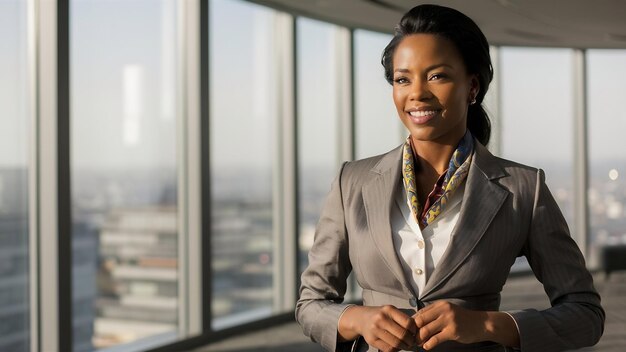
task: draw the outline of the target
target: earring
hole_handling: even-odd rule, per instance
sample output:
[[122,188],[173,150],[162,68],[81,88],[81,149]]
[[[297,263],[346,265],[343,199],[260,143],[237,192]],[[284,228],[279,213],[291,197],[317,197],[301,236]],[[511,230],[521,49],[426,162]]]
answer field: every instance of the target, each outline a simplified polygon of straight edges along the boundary
[[479,92],[475,92],[472,90],[469,92],[471,93],[470,98],[470,105],[474,105],[476,102],[476,97],[478,93]]

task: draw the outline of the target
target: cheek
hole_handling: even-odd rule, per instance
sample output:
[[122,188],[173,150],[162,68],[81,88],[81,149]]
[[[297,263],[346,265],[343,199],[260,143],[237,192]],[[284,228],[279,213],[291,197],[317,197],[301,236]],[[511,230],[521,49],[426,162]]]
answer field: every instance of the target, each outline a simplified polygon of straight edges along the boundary
[[440,95],[440,100],[442,104],[446,105],[448,109],[455,109],[453,110],[463,109],[463,104],[465,104],[467,100],[466,93],[461,89],[451,89],[447,90]]
[[400,89],[394,87],[393,90],[392,94],[393,100],[395,105],[398,110],[404,110],[404,95]]

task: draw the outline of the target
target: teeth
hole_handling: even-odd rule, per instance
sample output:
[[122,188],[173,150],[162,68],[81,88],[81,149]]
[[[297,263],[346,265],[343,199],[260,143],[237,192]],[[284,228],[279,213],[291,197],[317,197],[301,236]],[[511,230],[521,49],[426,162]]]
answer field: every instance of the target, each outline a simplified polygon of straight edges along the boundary
[[428,110],[430,111],[411,111],[410,114],[411,116],[418,117],[428,116],[436,114],[436,111],[432,110]]

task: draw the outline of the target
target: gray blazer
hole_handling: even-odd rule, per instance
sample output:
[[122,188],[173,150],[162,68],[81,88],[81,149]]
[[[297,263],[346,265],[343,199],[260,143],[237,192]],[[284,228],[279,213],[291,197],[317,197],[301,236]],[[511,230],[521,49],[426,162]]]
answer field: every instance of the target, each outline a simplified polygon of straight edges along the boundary
[[[348,274],[353,271],[362,290],[363,304],[367,306],[393,305],[409,312],[416,306],[427,305],[437,300],[446,300],[469,309],[494,311],[499,309],[501,291],[516,257],[525,255],[538,281],[542,282],[552,304],[551,308],[541,311],[533,309],[511,312],[519,328],[522,351],[561,351],[596,344],[602,334],[605,314],[581,253],[569,234],[567,225],[556,203],[545,184],[543,171],[495,157],[476,140],[475,152],[468,176],[459,218],[446,251],[417,298],[404,274],[393,245],[390,218],[393,195],[401,181],[401,146],[381,156],[345,163],[333,184],[320,217],[313,246],[309,253],[309,265],[301,277],[300,297],[296,306],[296,318],[306,335],[329,351],[351,350],[374,351],[361,338],[351,344],[337,344],[337,326],[339,318],[346,306],[343,302]],[[450,342],[440,345],[435,351],[503,351],[504,347],[488,342],[471,345]]]

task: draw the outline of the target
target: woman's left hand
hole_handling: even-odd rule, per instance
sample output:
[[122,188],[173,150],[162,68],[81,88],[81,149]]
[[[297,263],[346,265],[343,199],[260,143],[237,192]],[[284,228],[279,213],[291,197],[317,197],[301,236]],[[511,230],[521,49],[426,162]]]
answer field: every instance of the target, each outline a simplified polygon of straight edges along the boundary
[[429,350],[446,341],[455,341],[465,344],[483,341],[493,341],[508,346],[519,346],[519,335],[514,321],[508,314],[499,312],[473,311],[446,301],[438,301],[418,311],[413,317],[419,331],[418,336],[419,343],[424,349]]

